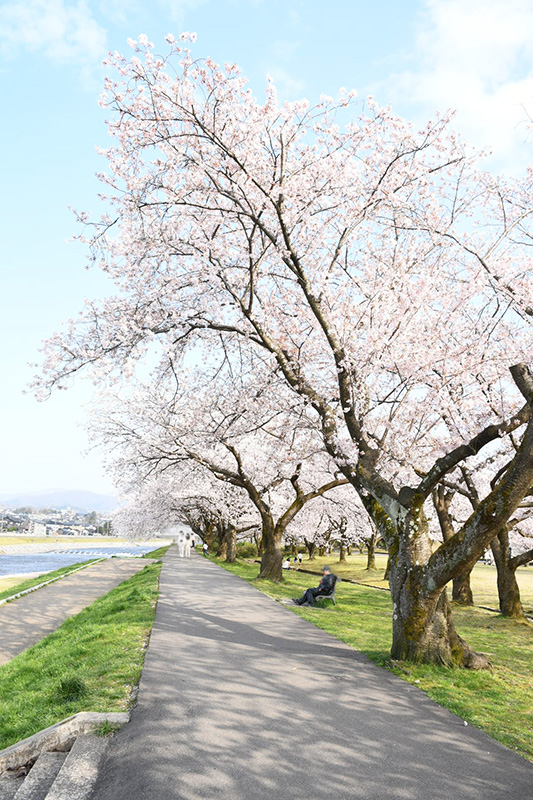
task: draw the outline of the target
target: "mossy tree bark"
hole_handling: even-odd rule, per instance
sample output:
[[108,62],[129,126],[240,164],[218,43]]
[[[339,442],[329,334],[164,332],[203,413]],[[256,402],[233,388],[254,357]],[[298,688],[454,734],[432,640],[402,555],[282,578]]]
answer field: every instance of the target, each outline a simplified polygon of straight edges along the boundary
[[393,659],[479,669],[489,666],[487,657],[477,654],[458,634],[454,625],[446,590],[431,578],[427,565],[431,560],[431,544],[428,533],[427,521],[420,507],[418,515],[408,515],[404,529],[398,539],[398,552],[392,552],[389,581],[393,605],[393,643],[391,653]]

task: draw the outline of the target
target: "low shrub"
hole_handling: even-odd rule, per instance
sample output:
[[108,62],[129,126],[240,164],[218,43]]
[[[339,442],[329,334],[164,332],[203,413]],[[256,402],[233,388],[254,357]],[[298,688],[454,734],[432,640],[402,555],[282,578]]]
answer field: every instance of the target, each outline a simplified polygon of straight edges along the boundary
[[237,543],[236,552],[238,557],[243,558],[251,558],[257,556],[257,546],[252,542],[241,542]]

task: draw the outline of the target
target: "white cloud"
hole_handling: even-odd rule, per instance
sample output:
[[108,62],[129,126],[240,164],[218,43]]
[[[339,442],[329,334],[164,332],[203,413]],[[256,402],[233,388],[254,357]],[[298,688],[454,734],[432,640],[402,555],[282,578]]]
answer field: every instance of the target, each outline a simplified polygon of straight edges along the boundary
[[435,109],[455,108],[458,112],[457,127],[465,137],[479,145],[492,147],[497,161],[507,169],[516,168],[524,156],[523,142],[528,138],[527,114],[533,115],[533,6],[529,0],[427,0],[418,29],[412,61],[417,67],[393,76],[387,86],[393,93],[422,107],[425,113],[433,113]]
[[21,48],[43,53],[50,60],[59,64],[77,64],[86,79],[93,70],[100,67],[100,63],[106,52],[106,31],[95,19],[84,0],[69,3],[65,0],[14,0],[0,6],[0,49],[4,57],[14,57]]

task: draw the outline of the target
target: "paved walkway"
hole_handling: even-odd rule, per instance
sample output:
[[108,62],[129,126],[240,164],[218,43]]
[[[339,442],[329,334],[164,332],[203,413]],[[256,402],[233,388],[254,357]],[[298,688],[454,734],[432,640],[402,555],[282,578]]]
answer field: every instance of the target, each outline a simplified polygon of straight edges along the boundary
[[143,559],[110,559],[91,566],[11,602],[0,606],[0,665],[6,663],[21,652],[30,647],[55,630],[68,618],[78,613],[115,587],[145,567],[150,561]]
[[116,735],[93,796],[94,800],[193,800],[204,797],[231,800],[372,800],[496,800],[533,798],[533,766],[426,698],[422,692],[372,664],[360,654],[203,558],[179,559],[173,547],[164,559],[159,604],[132,721]]

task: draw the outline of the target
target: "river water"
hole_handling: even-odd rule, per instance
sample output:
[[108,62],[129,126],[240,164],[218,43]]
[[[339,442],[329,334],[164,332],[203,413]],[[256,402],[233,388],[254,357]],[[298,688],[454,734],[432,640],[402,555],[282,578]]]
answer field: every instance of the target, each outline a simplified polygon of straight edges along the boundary
[[140,556],[155,549],[155,545],[107,547],[98,548],[94,547],[88,548],[79,547],[55,552],[0,555],[0,577],[23,575],[31,573],[47,573],[79,562],[83,562],[99,558],[116,556],[125,557]]

